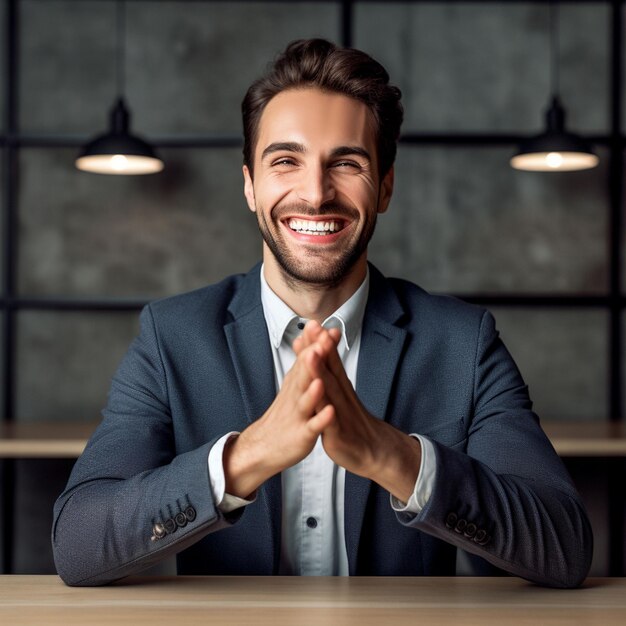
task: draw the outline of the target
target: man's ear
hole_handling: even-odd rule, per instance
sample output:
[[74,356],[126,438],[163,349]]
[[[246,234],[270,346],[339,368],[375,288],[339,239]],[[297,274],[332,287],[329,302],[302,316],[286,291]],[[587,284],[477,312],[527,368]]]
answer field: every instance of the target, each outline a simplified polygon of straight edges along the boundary
[[253,212],[256,212],[256,205],[253,186],[252,178],[249,169],[246,165],[243,165],[244,187],[244,194],[246,198],[249,209]]
[[394,181],[394,169],[393,165],[385,175],[380,185],[379,191],[378,206],[377,213],[384,213],[388,208],[392,196]]

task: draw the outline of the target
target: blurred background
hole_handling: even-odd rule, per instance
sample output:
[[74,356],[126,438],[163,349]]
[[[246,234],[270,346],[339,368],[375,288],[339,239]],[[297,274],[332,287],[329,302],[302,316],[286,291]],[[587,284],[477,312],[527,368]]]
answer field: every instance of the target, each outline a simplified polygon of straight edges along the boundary
[[[286,43],[296,38],[318,36],[366,50],[383,63],[402,92],[406,114],[396,167],[396,189],[389,212],[380,218],[369,257],[386,274],[407,278],[434,292],[454,294],[492,309],[503,338],[522,370],[541,420],[598,423],[622,419],[624,274],[621,250],[623,182],[623,1],[560,3],[558,55],[559,86],[569,129],[591,140],[601,161],[596,169],[567,173],[519,172],[508,165],[519,140],[542,131],[550,92],[550,25],[548,2],[352,1],[289,2],[134,0],[126,1],[125,93],[133,130],[156,146],[166,168],[151,176],[108,176],[79,172],[73,164],[84,142],[105,131],[116,92],[116,2],[112,0],[0,0],[0,224],[2,416],[6,422],[94,422],[104,405],[111,376],[136,332],[139,308],[149,300],[200,287],[232,273],[246,271],[260,258],[260,235],[242,196],[240,103],[247,87]],[[3,570],[18,573],[53,573],[49,543],[52,505],[67,479],[73,460],[19,459],[2,461]],[[624,572],[624,462],[598,457],[565,460],[590,510],[596,538],[593,575]],[[615,484],[621,485],[622,501],[615,501]]]

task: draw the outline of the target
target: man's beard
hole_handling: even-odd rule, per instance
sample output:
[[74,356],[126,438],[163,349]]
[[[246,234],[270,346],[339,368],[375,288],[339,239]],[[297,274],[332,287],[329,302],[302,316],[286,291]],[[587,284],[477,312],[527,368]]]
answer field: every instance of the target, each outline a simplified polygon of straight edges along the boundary
[[[257,207],[258,226],[264,240],[282,270],[287,281],[291,283],[320,286],[332,288],[340,284],[349,273],[366,250],[375,229],[377,213],[367,216],[358,240],[350,242],[348,247],[339,254],[334,254],[334,260],[329,259],[324,263],[307,264],[307,255],[312,261],[316,258],[322,259],[330,253],[324,244],[319,245],[319,249],[311,247],[304,258],[297,258],[281,238],[274,237],[261,207]],[[311,217],[319,217],[324,215],[343,216],[352,223],[361,218],[357,211],[337,203],[329,203],[314,211],[305,205],[290,205],[277,208],[273,217],[275,223],[279,223],[281,215],[295,214]]]

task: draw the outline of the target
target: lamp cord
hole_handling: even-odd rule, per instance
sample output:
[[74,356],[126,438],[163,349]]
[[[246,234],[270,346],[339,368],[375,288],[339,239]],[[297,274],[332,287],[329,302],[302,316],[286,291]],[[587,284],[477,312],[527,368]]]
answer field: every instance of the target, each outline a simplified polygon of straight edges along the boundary
[[125,4],[124,0],[117,0],[116,7],[116,71],[117,93],[119,99],[123,99],[125,90],[125,67],[126,25]]
[[551,94],[553,99],[558,99],[559,91],[559,64],[558,60],[559,46],[558,11],[558,3],[552,1],[549,6],[549,12],[550,48],[551,67],[550,71],[551,77]]

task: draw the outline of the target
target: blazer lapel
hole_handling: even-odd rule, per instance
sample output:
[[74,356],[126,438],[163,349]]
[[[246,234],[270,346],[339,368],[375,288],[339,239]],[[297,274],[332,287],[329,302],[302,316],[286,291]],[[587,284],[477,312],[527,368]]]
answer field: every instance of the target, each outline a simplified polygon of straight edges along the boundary
[[[370,291],[362,329],[357,376],[356,393],[366,409],[375,417],[387,420],[387,408],[396,370],[398,366],[407,334],[405,330],[395,325],[405,313],[395,293],[384,277],[370,264]],[[345,492],[345,517],[344,522],[350,575],[357,574],[358,547],[366,508],[371,486],[371,481],[346,471]]]
[[[276,389],[273,358],[260,295],[260,264],[245,276],[229,307],[234,320],[223,326],[242,397],[248,423],[251,423],[263,415],[276,396]],[[277,573],[280,556],[281,516],[281,482],[280,475],[276,475],[266,482],[259,490],[260,503],[271,523],[271,556],[273,564],[273,573]]]

